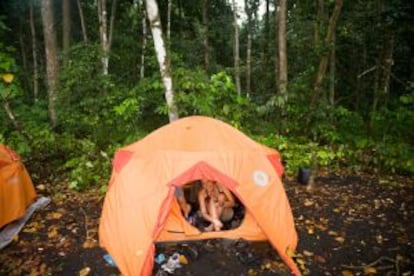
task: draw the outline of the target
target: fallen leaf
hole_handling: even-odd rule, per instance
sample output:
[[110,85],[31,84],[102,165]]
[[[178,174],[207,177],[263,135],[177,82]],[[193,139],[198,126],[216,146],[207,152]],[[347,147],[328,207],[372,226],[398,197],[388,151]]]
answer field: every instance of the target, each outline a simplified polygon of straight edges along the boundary
[[59,219],[61,218],[63,214],[59,212],[53,212],[49,214],[48,214],[47,218],[50,219]]
[[52,227],[50,229],[49,227],[48,235],[47,233],[49,239],[56,237],[58,234],[57,228],[56,227]]
[[321,263],[326,263],[326,259],[323,257],[319,255],[315,255],[314,259],[315,259],[316,262]]
[[306,199],[305,198],[304,206],[307,207],[312,206],[314,203],[312,200]]
[[351,271],[347,270],[343,270],[342,272],[342,276],[354,276],[354,273]]
[[332,236],[338,236],[338,233],[334,231],[329,231],[328,234]]
[[380,234],[376,236],[376,240],[378,244],[382,244],[383,240],[383,238],[381,234]]
[[82,247],[85,248],[93,248],[97,246],[97,245],[96,241],[95,241],[91,239],[87,239],[83,244]]
[[86,267],[82,269],[79,271],[79,276],[85,276],[89,274],[90,272],[90,268],[88,267]]
[[336,237],[335,240],[340,243],[343,243],[345,240],[345,238],[341,237]]
[[314,255],[314,253],[306,250],[304,250],[303,253],[305,256],[310,257]]
[[46,188],[47,187],[43,184],[39,184],[41,185],[37,185],[36,188],[41,191],[44,191]]
[[19,235],[17,234],[15,234],[12,239],[15,243],[16,242],[19,240]]
[[376,274],[377,272],[376,268],[372,267],[367,267],[365,268],[364,269],[364,273],[365,275],[369,275]]
[[247,276],[254,276],[258,275],[258,271],[257,273],[254,269],[249,268],[251,269],[249,269],[247,274],[249,275]]

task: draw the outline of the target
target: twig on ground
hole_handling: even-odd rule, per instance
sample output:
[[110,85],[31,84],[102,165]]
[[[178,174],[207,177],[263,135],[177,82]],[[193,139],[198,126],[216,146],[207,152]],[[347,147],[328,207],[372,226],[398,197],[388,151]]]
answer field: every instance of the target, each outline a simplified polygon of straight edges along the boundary
[[397,262],[393,259],[388,257],[381,256],[381,257],[374,261],[368,264],[360,266],[344,265],[340,265],[344,268],[351,269],[362,269],[370,267],[374,267],[374,266],[382,261],[389,261],[393,263]]
[[88,219],[87,215],[85,211],[81,206],[80,209],[84,216],[84,223],[86,238],[86,240],[89,240],[90,239],[88,227],[87,225]]

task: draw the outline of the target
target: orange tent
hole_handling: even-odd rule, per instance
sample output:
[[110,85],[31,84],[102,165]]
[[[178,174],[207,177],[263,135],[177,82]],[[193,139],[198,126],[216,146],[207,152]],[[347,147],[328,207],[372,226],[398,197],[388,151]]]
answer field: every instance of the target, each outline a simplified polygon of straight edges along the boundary
[[[301,275],[289,252],[293,252],[297,244],[297,237],[292,212],[280,178],[283,170],[278,152],[254,141],[233,127],[215,119],[201,116],[194,116],[181,119],[162,127],[140,140],[117,151],[113,163],[113,169],[104,203],[99,229],[100,243],[112,256],[123,275],[151,275],[155,252],[154,242],[169,241],[183,241],[214,238],[223,238],[255,240],[268,240],[295,275]],[[181,214],[175,195],[175,189],[198,179],[208,179],[217,181],[231,190],[245,206],[246,214],[240,226],[231,230],[216,232],[201,232],[187,222]]]
[[31,179],[20,158],[16,153],[4,145],[0,143],[0,228],[9,223],[19,218],[25,214],[26,209],[32,202],[35,199],[36,195]]

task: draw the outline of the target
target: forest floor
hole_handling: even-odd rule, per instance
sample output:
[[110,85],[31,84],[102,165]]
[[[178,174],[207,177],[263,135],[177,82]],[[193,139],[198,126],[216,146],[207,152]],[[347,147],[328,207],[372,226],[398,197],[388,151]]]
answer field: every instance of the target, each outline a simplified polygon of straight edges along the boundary
[[[307,192],[305,187],[294,181],[286,181],[285,185],[294,214],[299,238],[299,242],[295,258],[304,275],[414,275],[414,182],[411,178],[397,177],[379,180],[371,177],[330,175],[317,178],[315,190],[311,193]],[[77,192],[58,185],[44,184],[37,187],[44,189],[38,193],[52,197],[52,201],[47,207],[36,212],[13,242],[7,247],[0,251],[0,275],[119,275],[119,271],[107,264],[103,257],[107,253],[98,246],[98,223],[104,195],[95,190]],[[244,241],[210,240],[178,245],[157,245],[157,254],[162,253],[168,256],[177,251],[187,255],[189,263],[175,271],[175,275],[290,275],[286,268],[267,242],[253,243]],[[156,264],[154,268],[154,275],[159,268]]]

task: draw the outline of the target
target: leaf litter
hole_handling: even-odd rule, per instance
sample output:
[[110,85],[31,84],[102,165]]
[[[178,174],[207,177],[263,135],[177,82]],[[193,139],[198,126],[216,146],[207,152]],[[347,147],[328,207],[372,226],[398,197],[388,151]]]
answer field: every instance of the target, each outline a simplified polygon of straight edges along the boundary
[[[289,252],[304,275],[414,275],[413,225],[414,207],[414,185],[411,179],[402,177],[391,181],[380,181],[369,176],[352,176],[328,175],[316,179],[316,187],[311,194],[306,190],[306,186],[287,180],[285,186],[292,208],[299,237],[299,242],[296,252]],[[67,184],[49,184],[43,183],[40,192],[52,197],[52,203],[44,209],[36,213],[11,244],[0,252],[0,274],[13,275],[45,275],[49,274],[92,275],[120,275],[119,271],[106,263],[103,257],[106,253],[98,244],[98,223],[103,200],[103,195],[97,190],[78,192],[66,188]],[[286,267],[275,252],[267,242],[233,241],[229,247],[229,241],[211,240],[194,242],[193,247],[197,253],[197,257],[187,255],[188,263],[175,271],[177,275],[291,275]],[[191,245],[175,244],[167,246],[156,245],[156,253],[170,254]],[[154,264],[154,275],[159,267]],[[53,186],[53,192],[47,188]]]

